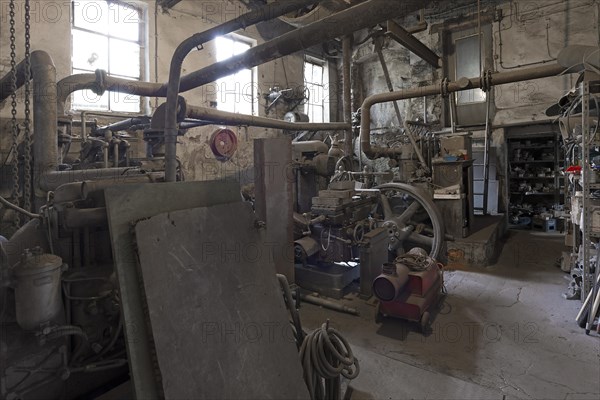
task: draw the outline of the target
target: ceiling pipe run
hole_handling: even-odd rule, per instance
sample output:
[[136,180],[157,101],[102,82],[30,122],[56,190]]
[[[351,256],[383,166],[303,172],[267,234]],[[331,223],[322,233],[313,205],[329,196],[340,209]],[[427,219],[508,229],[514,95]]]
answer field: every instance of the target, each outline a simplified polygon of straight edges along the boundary
[[[413,98],[443,94],[447,94],[465,90],[484,87],[484,83],[481,77],[475,77],[473,78],[460,78],[456,81],[448,82],[447,86],[438,84],[386,93],[382,93],[370,96],[365,99],[361,107],[361,118],[360,141],[362,150],[367,157],[371,159],[379,157],[391,156],[400,154],[401,150],[394,148],[387,148],[372,146],[370,141],[371,121],[371,107],[376,104]],[[510,83],[543,78],[559,75],[565,72],[565,68],[557,64],[548,65],[506,72],[495,73],[491,73],[491,78],[489,82],[489,87]]]
[[339,123],[296,123],[268,118],[242,114],[226,112],[211,108],[186,105],[186,117],[200,120],[209,121],[217,124],[243,126],[249,126],[288,130],[297,131],[322,131],[326,130],[335,131],[350,130],[351,124],[341,122]]
[[165,124],[165,155],[166,163],[165,178],[167,182],[175,182],[177,165],[176,155],[178,130],[177,125],[177,107],[180,85],[187,84],[190,80],[195,85],[199,86],[212,82],[246,68],[251,68],[313,46],[351,33],[357,30],[376,25],[379,22],[405,14],[409,11],[414,11],[424,5],[408,3],[398,7],[390,6],[389,0],[370,0],[278,37],[248,50],[242,54],[238,55],[191,73],[184,80],[180,79],[182,62],[184,58],[197,44],[194,36],[180,44],[172,59],[167,94],[167,104]]
[[[95,94],[100,95],[107,91],[112,91],[148,97],[167,97],[168,84],[133,81],[108,76],[105,71],[99,70],[94,74],[78,74],[67,77],[58,82],[58,91],[57,106],[60,114],[64,113],[65,104],[70,94],[76,91],[88,89],[92,90]],[[181,64],[189,52],[218,37],[256,24],[263,21],[270,20],[311,5],[320,3],[320,0],[286,0],[270,4],[242,15],[234,19],[194,35],[182,42],[175,51],[171,64],[175,62]],[[184,92],[201,86],[191,74],[181,77],[179,91]]]
[[[185,80],[181,80],[181,70],[184,59],[192,50],[217,37],[260,22],[276,18],[290,12],[315,3],[314,0],[288,0],[270,4],[220,25],[192,36],[180,43],[175,51],[171,60],[169,78],[167,89],[167,101],[165,123],[165,159],[166,163],[165,176],[167,183],[176,181],[177,169],[176,150],[178,130],[177,125],[177,115],[178,97],[181,84],[187,85],[188,81],[196,87],[213,81],[218,78],[230,75],[227,71],[211,81],[204,82],[192,73]],[[236,65],[235,56],[226,63]],[[244,69],[242,65],[237,70]]]

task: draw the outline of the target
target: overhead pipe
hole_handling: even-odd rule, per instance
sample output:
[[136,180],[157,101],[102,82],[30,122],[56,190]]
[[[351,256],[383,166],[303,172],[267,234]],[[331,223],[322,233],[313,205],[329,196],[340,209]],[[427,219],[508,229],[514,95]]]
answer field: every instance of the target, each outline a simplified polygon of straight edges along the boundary
[[[168,183],[176,180],[176,171],[177,167],[176,152],[177,137],[178,133],[177,122],[178,94],[180,90],[182,65],[185,58],[192,50],[220,36],[263,21],[272,19],[315,3],[315,0],[287,0],[267,5],[218,26],[192,36],[182,42],[175,51],[171,60],[169,78],[167,90],[167,100],[165,124],[165,151],[166,165],[165,176]],[[213,81],[199,82],[192,77],[191,80],[196,87]],[[228,72],[218,77],[228,76]],[[228,62],[235,63],[231,58]]]
[[[357,30],[372,26],[382,21],[390,19],[410,11],[411,7],[418,9],[422,4],[406,4],[401,7],[390,7],[389,0],[369,0],[301,28],[294,30],[248,50],[244,53],[216,63],[187,75],[185,80],[181,80],[181,66],[186,55],[194,48],[203,43],[214,33],[210,30],[193,36],[180,44],[176,50],[171,61],[170,72],[167,93],[167,103],[165,123],[165,150],[166,166],[165,177],[167,182],[175,181],[177,165],[176,155],[178,130],[177,123],[178,97],[181,85],[187,85],[190,81],[197,86],[201,86],[244,69],[251,68],[313,46],[351,33]],[[286,1],[291,4],[299,2]]]
[[351,128],[351,124],[345,123],[296,123],[256,116],[226,112],[212,108],[187,105],[186,108],[186,117],[226,125],[251,126],[278,129],[300,131],[343,130],[347,130]]
[[[484,84],[479,76],[472,78],[460,78],[456,81],[448,82],[447,86],[440,84],[419,87],[398,91],[373,95],[366,98],[361,107],[361,122],[360,139],[362,151],[370,158],[374,158],[382,156],[388,156],[400,154],[400,150],[395,148],[384,148],[371,145],[370,139],[371,121],[371,116],[370,112],[373,105],[388,102],[433,95],[445,94],[477,88],[482,88]],[[557,64],[542,66],[507,72],[491,73],[490,86],[494,86],[528,80],[544,78],[558,75],[565,72],[565,68]]]
[[[76,74],[65,78],[58,82],[58,89],[57,106],[60,114],[64,113],[65,104],[70,94],[79,90],[91,89],[95,94],[101,95],[105,91],[118,92],[147,97],[167,97],[168,84],[134,81],[108,76],[105,71],[99,70],[94,74]],[[260,22],[276,18],[286,14],[320,2],[322,0],[287,0],[269,4],[239,17],[192,36],[180,44],[173,56],[172,64],[176,57],[182,63],[185,56],[195,48],[198,48],[217,37],[254,25]],[[200,86],[187,74],[181,78],[180,91],[185,92]]]

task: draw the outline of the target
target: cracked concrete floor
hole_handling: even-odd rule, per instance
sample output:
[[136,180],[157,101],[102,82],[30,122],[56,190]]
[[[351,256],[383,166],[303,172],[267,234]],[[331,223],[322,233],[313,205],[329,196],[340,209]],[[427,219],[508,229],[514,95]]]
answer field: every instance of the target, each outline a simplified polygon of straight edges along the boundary
[[375,322],[375,307],[351,295],[344,302],[360,310],[360,317],[333,312],[306,304],[301,307],[301,318],[306,329],[315,328],[327,319],[349,340],[359,357],[362,366],[361,375],[351,385],[357,389],[352,398],[427,399],[469,398],[518,399],[600,399],[600,337],[588,335],[573,322],[581,304],[577,301],[567,301],[562,296],[567,286],[566,275],[554,264],[564,249],[562,237],[545,237],[522,231],[511,231],[496,265],[465,271],[445,272],[445,280],[448,294],[438,312],[433,315],[432,333],[424,338],[412,323],[391,319]]

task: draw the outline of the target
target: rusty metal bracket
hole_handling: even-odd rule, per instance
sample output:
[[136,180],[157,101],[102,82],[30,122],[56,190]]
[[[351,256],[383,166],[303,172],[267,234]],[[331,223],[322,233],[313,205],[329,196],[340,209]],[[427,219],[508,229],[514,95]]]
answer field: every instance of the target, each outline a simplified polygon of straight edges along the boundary
[[416,38],[409,32],[393,21],[388,19],[387,24],[387,34],[403,46],[435,68],[439,68],[442,66],[441,62],[441,58],[424,44]]

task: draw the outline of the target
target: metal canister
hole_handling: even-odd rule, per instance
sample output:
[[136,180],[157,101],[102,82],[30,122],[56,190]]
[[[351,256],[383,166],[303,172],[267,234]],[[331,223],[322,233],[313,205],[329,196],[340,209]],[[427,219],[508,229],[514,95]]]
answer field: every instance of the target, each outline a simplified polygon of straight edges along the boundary
[[31,250],[27,249],[22,255],[21,260],[14,269],[14,280],[16,311],[17,322],[23,330],[36,330],[48,323],[62,323],[64,318],[64,309],[61,294],[61,275],[63,268],[63,261],[59,256],[44,253],[39,247]]

